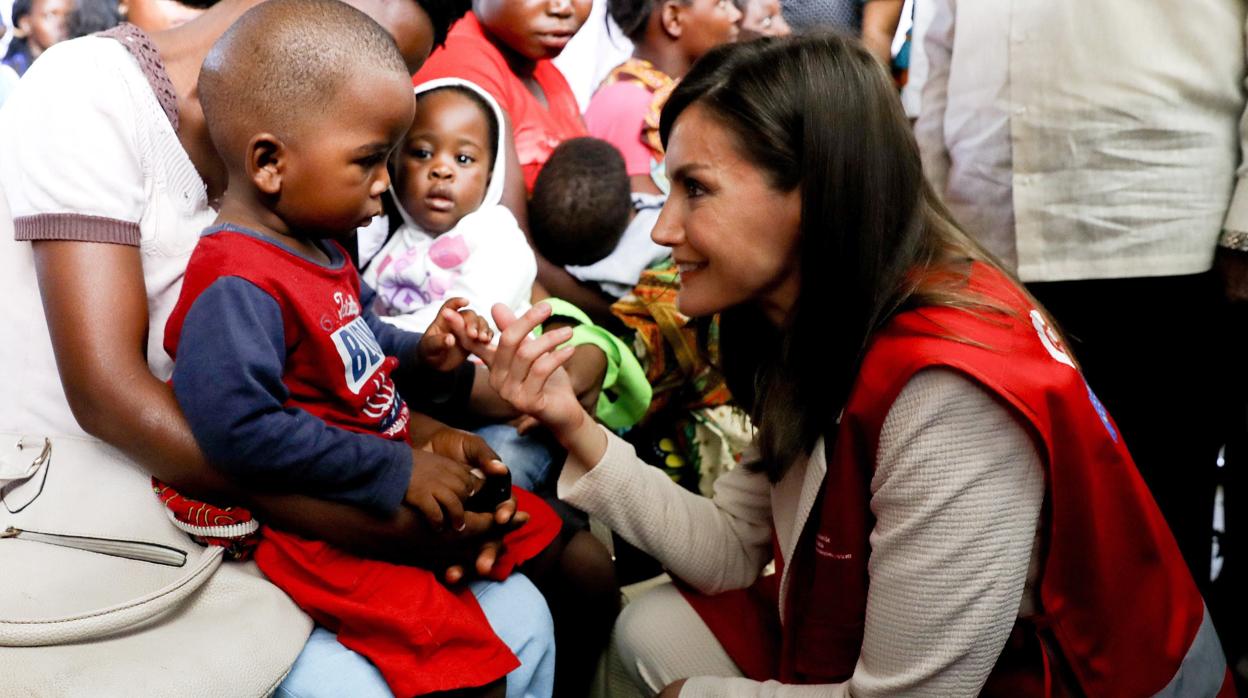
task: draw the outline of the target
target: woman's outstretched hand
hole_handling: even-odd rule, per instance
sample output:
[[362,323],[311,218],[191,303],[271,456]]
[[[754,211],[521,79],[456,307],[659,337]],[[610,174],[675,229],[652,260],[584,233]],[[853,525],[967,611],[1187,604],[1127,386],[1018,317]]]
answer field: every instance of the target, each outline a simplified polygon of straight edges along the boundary
[[550,317],[551,307],[539,302],[518,318],[505,305],[497,304],[491,310],[500,332],[498,346],[491,348],[476,343],[471,348],[488,365],[490,386],[513,408],[542,422],[558,437],[573,432],[588,419],[562,366],[573,355],[574,347],[557,348],[571,337],[571,328],[562,328],[545,333],[539,337],[530,336],[533,329]]
[[557,348],[571,337],[571,328],[566,327],[550,331],[538,337],[531,337],[532,331],[550,317],[551,307],[539,302],[518,318],[504,305],[495,305],[491,312],[501,333],[497,348],[474,343],[468,347],[488,365],[490,386],[515,409],[542,422],[585,470],[591,469],[600,461],[607,448],[607,437],[577,399],[571,380],[561,366],[573,355],[574,347]]

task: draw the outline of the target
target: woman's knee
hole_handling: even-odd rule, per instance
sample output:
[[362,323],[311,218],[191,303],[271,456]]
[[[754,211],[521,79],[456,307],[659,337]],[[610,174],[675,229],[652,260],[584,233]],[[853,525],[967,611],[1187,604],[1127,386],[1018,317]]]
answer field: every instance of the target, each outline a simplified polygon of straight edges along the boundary
[[613,635],[615,649],[621,662],[638,686],[654,694],[676,680],[697,676],[740,676],[739,672],[705,624],[673,584],[667,583],[648,591],[629,603],[620,614]]
[[667,664],[670,657],[665,657],[668,637],[675,631],[672,614],[679,604],[687,604],[672,585],[668,584],[649,591],[628,604],[621,612],[616,623],[613,637],[616,650],[625,669],[639,686],[647,689],[653,693],[662,689],[666,684]]

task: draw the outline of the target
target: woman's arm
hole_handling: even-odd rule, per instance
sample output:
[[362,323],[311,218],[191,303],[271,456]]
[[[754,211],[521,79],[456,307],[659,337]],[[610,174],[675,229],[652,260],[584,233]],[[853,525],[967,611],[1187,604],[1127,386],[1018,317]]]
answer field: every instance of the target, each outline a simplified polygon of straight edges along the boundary
[[608,442],[603,457],[589,469],[569,456],[558,483],[558,496],[563,500],[599,518],[622,537],[659,560],[675,576],[707,594],[746,587],[753,583],[772,557],[771,488],[765,474],[752,471],[743,464],[716,480],[714,498],[708,499],[688,491],[673,483],[666,473],[641,461],[630,445],[597,426]]
[[490,384],[517,409],[542,421],[569,452],[559,484],[559,497],[598,516],[628,540],[655,556],[684,580],[707,592],[749,586],[771,557],[771,532],[770,487],[765,476],[740,467],[717,481],[714,501],[683,490],[657,469],[644,464],[629,446],[596,424],[579,403],[566,373],[559,368],[573,354],[570,348],[554,349],[563,340],[554,331],[533,339],[528,333],[550,315],[550,307],[541,303],[517,319],[504,306],[495,306],[494,317],[502,333],[496,350],[481,353],[490,366]]
[[877,520],[871,535],[870,586],[863,651],[849,685],[854,696],[891,695],[914,692],[932,695],[973,695],[979,691],[997,659],[1019,614],[1044,496],[1044,469],[1033,439],[1010,410],[965,375],[945,370],[929,370],[916,375],[897,398],[882,427],[872,483],[872,510]]
[[904,4],[903,0],[868,0],[863,8],[861,37],[864,44],[881,62],[885,67],[889,67],[892,60],[892,43],[896,34]]
[[148,330],[148,309],[139,247],[71,241],[40,241],[32,243],[39,286],[60,377],[70,408],[84,430],[123,451],[148,472],[191,496],[241,502],[242,494],[233,483],[208,465],[175,401],[171,388],[151,374],[144,351]]

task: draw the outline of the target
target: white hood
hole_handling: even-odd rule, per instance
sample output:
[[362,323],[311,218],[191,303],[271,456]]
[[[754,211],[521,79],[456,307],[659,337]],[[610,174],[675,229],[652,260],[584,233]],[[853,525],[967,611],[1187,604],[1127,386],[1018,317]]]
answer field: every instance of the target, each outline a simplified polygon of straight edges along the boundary
[[[414,88],[414,94],[418,95],[440,88],[451,86],[459,86],[470,90],[479,95],[492,109],[497,123],[498,141],[495,146],[490,180],[480,208],[499,205],[502,200],[505,181],[508,130],[504,112],[492,95],[474,83],[460,78],[450,78],[437,79],[422,83]],[[405,226],[419,231],[424,232],[411,218],[398,202],[398,197],[392,186],[389,193],[392,198]]]

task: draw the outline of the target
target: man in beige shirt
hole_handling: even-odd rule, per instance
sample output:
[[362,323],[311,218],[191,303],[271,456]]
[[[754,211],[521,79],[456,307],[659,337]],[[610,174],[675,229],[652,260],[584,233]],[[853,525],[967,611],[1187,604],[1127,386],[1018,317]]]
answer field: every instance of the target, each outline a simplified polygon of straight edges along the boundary
[[[916,130],[928,177],[961,222],[1028,284],[1069,336],[1091,384],[1114,418],[1177,537],[1195,577],[1209,593],[1212,512],[1218,449],[1228,442],[1231,423],[1243,430],[1248,281],[1248,170],[1242,155],[1245,138],[1246,4],[1241,0],[1168,0],[1145,4],[1130,0],[923,0],[933,5],[924,48],[930,66]],[[1222,579],[1229,589],[1245,560],[1226,550]],[[1235,494],[1227,489],[1228,525],[1236,524]],[[1248,625],[1223,613],[1220,627]]]

